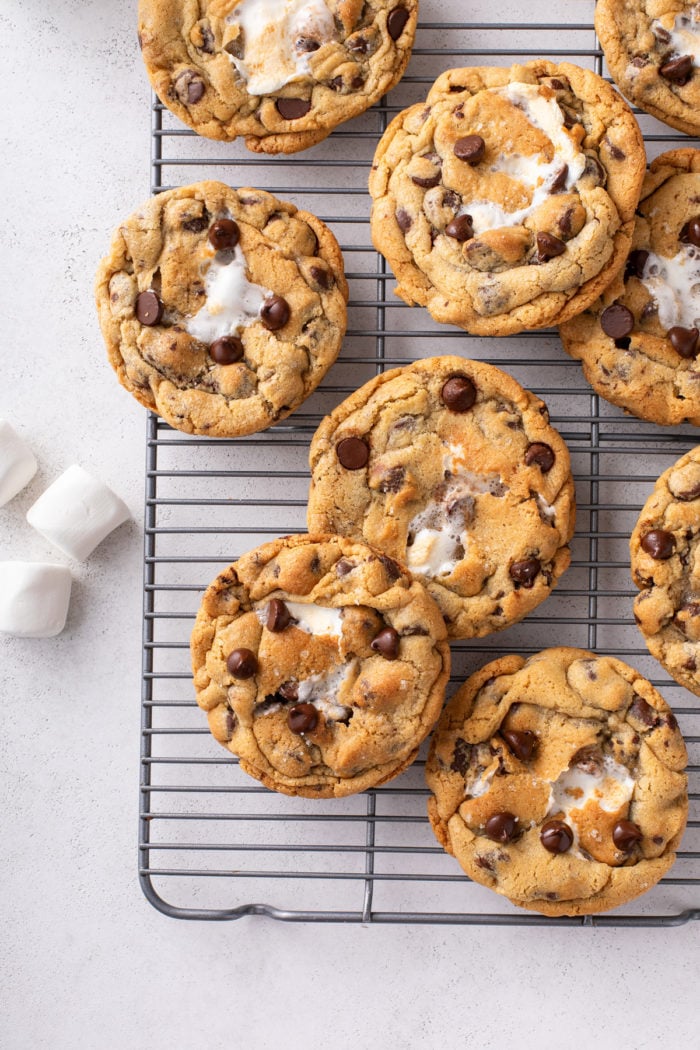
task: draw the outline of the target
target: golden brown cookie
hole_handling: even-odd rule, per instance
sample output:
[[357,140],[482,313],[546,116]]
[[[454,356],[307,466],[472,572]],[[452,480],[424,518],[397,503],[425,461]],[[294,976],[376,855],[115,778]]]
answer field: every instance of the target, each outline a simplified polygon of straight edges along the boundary
[[397,115],[377,147],[369,185],[374,202],[371,221],[374,246],[386,257],[398,281],[397,294],[410,305],[425,305],[436,320],[460,326],[477,335],[500,335],[547,326],[575,316],[603,291],[627,254],[646,161],[640,130],[627,104],[609,85],[589,70],[540,60],[511,68],[474,68],[449,70],[437,79],[426,100]]
[[115,231],[109,255],[101,262],[96,283],[98,313],[110,361],[122,385],[142,404],[179,430],[208,436],[232,437],[256,432],[289,415],[312,393],[337,357],[346,327],[347,288],[341,251],[331,231],[318,218],[257,189],[234,190],[219,182],[203,182],[162,193],[150,200]]
[[435,731],[425,774],[432,794],[427,807],[436,838],[472,879],[508,897],[514,904],[549,915],[582,915],[610,909],[633,899],[654,885],[671,867],[686,824],[688,806],[685,745],[670,708],[650,683],[621,661],[572,648],[551,648],[529,658],[505,656],[487,665],[469,679],[447,705]]
[[439,715],[449,674],[450,654],[441,614],[421,584],[389,558],[361,543],[337,537],[300,536],[281,538],[250,552],[219,575],[205,593],[192,635],[191,648],[197,703],[206,711],[213,736],[240,759],[241,768],[276,792],[313,798],[348,796],[395,777],[415,759],[420,745]]
[[700,696],[700,447],[695,447],[660,476],[642,510],[630,541],[632,579],[640,591],[634,602],[635,619],[651,653],[681,685]]
[[311,485],[308,512],[308,529],[358,536],[402,562],[422,581],[443,612],[451,638],[480,637],[518,621],[544,600],[569,564],[575,513],[573,484],[568,450],[557,431],[549,425],[546,406],[509,376],[492,366],[453,356],[428,359],[381,374],[354,393],[321,422],[310,447]]
[[586,311],[559,328],[564,347],[571,356],[582,361],[585,377],[602,397],[638,417],[667,426],[687,421],[700,426],[700,366],[698,362],[700,318],[700,150],[683,149],[666,152],[653,161],[644,182],[633,239],[633,249],[610,287]]
[[162,103],[202,136],[229,141],[242,135],[249,150],[268,153],[294,153],[323,140],[339,124],[364,112],[400,81],[410,57],[418,16],[418,0],[184,0],[139,0],[139,38],[148,75]]
[[595,27],[610,71],[619,88],[629,100],[664,122],[690,135],[700,134],[700,4],[691,0],[598,0],[595,12]]

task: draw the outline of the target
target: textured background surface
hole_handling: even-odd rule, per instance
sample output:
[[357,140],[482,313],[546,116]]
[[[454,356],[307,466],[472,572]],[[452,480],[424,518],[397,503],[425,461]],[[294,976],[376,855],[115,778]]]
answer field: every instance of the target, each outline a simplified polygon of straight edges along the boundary
[[[103,0],[2,0],[0,25],[5,111],[0,140],[3,197],[0,302],[3,320],[0,410],[33,446],[41,470],[26,491],[0,511],[0,558],[62,559],[24,523],[24,512],[46,485],[74,461],[111,483],[134,511],[134,522],[124,526],[77,571],[68,627],[56,640],[0,639],[0,685],[3,721],[0,750],[4,792],[2,904],[6,915],[2,942],[3,1044],[12,1049],[120,1048],[222,1047],[234,1041],[260,1048],[282,1045],[301,1047],[324,1036],[335,1050],[354,1048],[555,1046],[594,1039],[598,1047],[658,1048],[694,1042],[698,925],[666,930],[381,928],[288,926],[252,919],[221,925],[175,922],[156,913],[143,899],[136,879],[143,413],[116,385],[103,354],[90,294],[94,270],[112,226],[149,193],[149,92],[135,42],[135,5]],[[584,21],[591,17],[589,0],[567,0]],[[517,3],[502,3],[503,20],[524,17]]]

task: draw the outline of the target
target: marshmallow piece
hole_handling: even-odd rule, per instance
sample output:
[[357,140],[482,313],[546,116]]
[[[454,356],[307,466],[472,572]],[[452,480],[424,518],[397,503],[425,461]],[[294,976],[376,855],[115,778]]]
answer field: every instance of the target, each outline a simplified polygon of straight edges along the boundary
[[27,513],[27,521],[48,540],[70,557],[80,561],[85,560],[102,540],[111,532],[131,516],[127,505],[103,483],[77,465],[72,465],[40,496]]
[[0,506],[4,505],[21,491],[34,476],[37,470],[37,462],[30,449],[9,423],[4,420],[0,419]]
[[64,629],[68,611],[71,589],[71,575],[68,567],[45,563],[0,562],[0,631],[20,637],[40,638],[56,636]]

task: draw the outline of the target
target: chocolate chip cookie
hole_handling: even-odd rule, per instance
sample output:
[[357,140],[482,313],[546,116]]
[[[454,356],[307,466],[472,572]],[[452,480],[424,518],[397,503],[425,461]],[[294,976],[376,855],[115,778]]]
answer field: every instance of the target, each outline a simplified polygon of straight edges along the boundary
[[631,900],[653,886],[671,867],[686,824],[688,806],[685,745],[670,708],[651,684],[623,662],[572,648],[552,648],[525,660],[517,655],[503,657],[485,666],[463,685],[444,710],[434,735],[425,774],[432,794],[427,807],[436,838],[472,879],[508,897],[516,905],[548,915],[582,915],[610,909]]
[[634,616],[651,653],[681,685],[700,696],[700,447],[696,447],[660,476],[651,495],[644,505],[630,541],[632,579],[640,591],[634,602]]
[[196,4],[185,0],[139,0],[139,38],[149,78],[162,103],[197,132],[210,138],[231,141],[242,135],[249,150],[267,153],[293,153],[322,141],[339,124],[364,112],[400,81],[410,57],[418,15],[418,0],[201,0]]
[[560,435],[549,424],[545,405],[506,374],[486,364],[449,356],[429,359],[379,375],[348,398],[323,420],[310,445],[310,464],[312,476],[308,510],[308,529],[360,536],[404,564],[423,582],[441,609],[452,638],[480,637],[519,621],[546,598],[571,559],[568,544],[574,528],[574,491],[568,451]]
[[619,88],[630,101],[667,124],[690,135],[699,135],[700,129],[700,3],[684,0],[598,0],[595,13],[595,26],[610,71]]
[[315,388],[337,357],[346,327],[347,288],[341,251],[332,233],[318,218],[257,189],[234,190],[219,182],[203,182],[158,194],[116,229],[109,254],[102,262],[97,275],[96,294],[100,323],[111,363],[122,385],[141,403],[180,431],[229,438],[259,431],[292,413]]
[[374,202],[371,221],[374,246],[386,257],[398,281],[397,294],[410,305],[425,305],[437,321],[456,324],[478,335],[502,335],[561,322],[579,313],[606,288],[628,252],[645,163],[642,135],[628,106],[610,86],[590,71],[542,60],[510,68],[474,68],[450,70],[438,78],[425,101],[396,116],[378,145],[369,185]]
[[439,715],[450,668],[450,655],[441,614],[421,584],[389,558],[361,543],[344,538],[299,536],[282,538],[253,550],[220,574],[205,593],[192,635],[191,650],[197,703],[206,711],[213,736],[240,759],[241,768],[274,791],[315,799],[350,795],[393,778],[415,759],[420,745]]
[[684,149],[666,152],[653,161],[644,182],[631,252],[612,284],[585,312],[559,328],[564,347],[571,356],[582,361],[585,377],[602,397],[638,417],[668,426],[687,421],[700,426],[700,271],[700,150]]

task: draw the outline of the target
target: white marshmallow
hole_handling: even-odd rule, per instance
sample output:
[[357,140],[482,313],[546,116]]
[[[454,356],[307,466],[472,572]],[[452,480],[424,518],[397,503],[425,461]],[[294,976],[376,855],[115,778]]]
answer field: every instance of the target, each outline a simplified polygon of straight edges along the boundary
[[8,422],[0,419],[0,506],[4,505],[21,491],[29,482],[37,471],[37,462],[31,450]]
[[27,512],[27,521],[48,540],[70,557],[80,561],[84,561],[106,536],[131,516],[127,505],[103,483],[77,465],[72,465],[47,489]]
[[48,563],[0,562],[0,631],[20,637],[40,638],[56,636],[64,629],[68,611],[71,589],[71,574],[67,567]]

